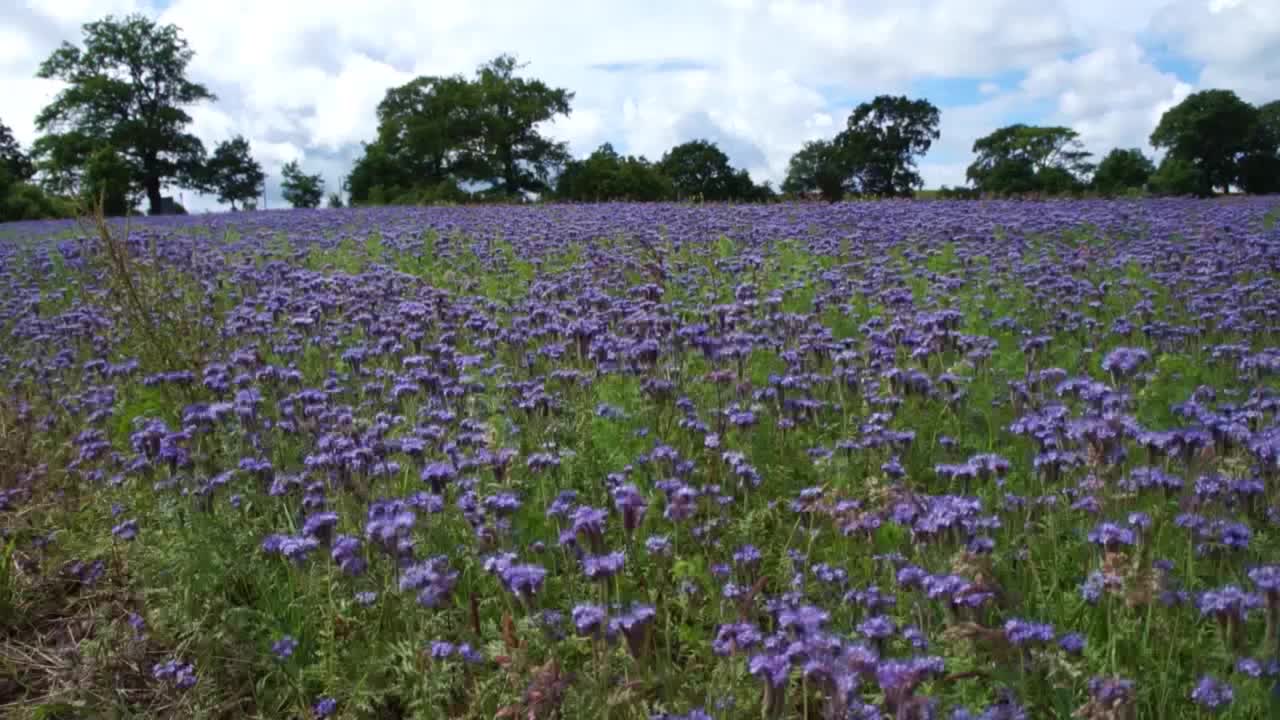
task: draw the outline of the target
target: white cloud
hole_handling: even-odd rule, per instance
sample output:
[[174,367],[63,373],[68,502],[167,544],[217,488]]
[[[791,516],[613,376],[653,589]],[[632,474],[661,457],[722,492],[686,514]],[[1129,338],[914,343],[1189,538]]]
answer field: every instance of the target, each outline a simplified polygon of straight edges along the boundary
[[[608,140],[620,151],[656,158],[674,144],[700,135],[716,141],[759,179],[780,180],[790,156],[804,140],[829,136],[842,125],[851,105],[880,92],[912,93],[912,83],[929,78],[931,88],[957,77],[970,96],[940,98],[943,137],[920,166],[929,185],[961,183],[974,139],[1009,121],[1069,123],[1098,154],[1113,146],[1143,146],[1161,111],[1194,89],[1210,86],[1232,87],[1253,101],[1280,97],[1280,4],[1272,0],[1072,0],[904,0],[886,5],[839,0],[747,0],[626,2],[497,0],[471,3],[374,0],[356,6],[345,0],[219,0],[171,0],[159,12],[159,19],[179,25],[196,54],[190,72],[220,95],[218,104],[192,110],[195,131],[209,146],[238,132],[248,137],[270,173],[289,158],[324,174],[331,189],[375,127],[374,109],[387,88],[421,74],[465,74],[503,51],[530,63],[527,73],[575,92],[572,115],[547,125],[581,157]],[[50,0],[0,8],[0,114],[25,143],[35,137],[31,119],[57,87],[32,77],[39,61],[62,40],[79,41],[79,23],[148,6],[140,0]],[[1141,49],[1155,41],[1201,69],[1193,84],[1160,69]]]
[[1032,68],[1020,87],[1029,98],[1053,100],[1057,107],[1048,120],[1076,129],[1085,144],[1099,154],[1117,146],[1136,146],[1150,150],[1146,139],[1162,112],[1188,95],[1191,87],[1171,73],[1162,72],[1153,66],[1136,44],[1130,43],[1122,46],[1098,48],[1071,60],[1059,60]]

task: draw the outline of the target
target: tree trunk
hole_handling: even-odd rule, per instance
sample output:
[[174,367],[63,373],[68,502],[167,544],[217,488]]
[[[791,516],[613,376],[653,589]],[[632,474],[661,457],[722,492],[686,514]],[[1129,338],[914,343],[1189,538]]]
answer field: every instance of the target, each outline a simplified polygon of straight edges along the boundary
[[505,186],[505,190],[508,195],[513,196],[517,194],[518,190],[517,186],[518,180],[516,176],[516,169],[512,150],[509,148],[502,153],[503,161],[503,178]]
[[161,192],[160,181],[158,177],[147,177],[144,182],[147,197],[149,206],[149,213],[153,215],[158,214],[161,210],[163,203]]

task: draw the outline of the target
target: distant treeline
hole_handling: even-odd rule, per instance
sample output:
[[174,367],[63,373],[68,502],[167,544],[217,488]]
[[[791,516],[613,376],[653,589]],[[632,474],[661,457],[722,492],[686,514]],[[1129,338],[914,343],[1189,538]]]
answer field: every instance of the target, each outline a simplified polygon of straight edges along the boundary
[[[544,199],[575,201],[658,201],[681,200],[760,202],[781,198],[914,197],[924,185],[916,164],[939,137],[940,110],[927,100],[883,95],[855,107],[835,137],[807,142],[792,156],[782,187],[756,183],[712,141],[695,138],[667,150],[658,161],[619,153],[607,142],[583,159],[572,159],[566,143],[546,136],[542,124],[570,114],[573,92],[516,74],[523,66],[504,54],[478,68],[474,76],[424,76],[388,90],[377,108],[377,136],[365,144],[343,184],[348,202],[358,205],[455,203]],[[177,187],[212,194],[235,209],[255,207],[266,177],[247,140],[239,135],[220,142],[210,152],[189,130],[188,106],[217,99],[209,89],[186,76],[193,53],[175,25],[160,25],[141,14],[84,24],[82,46],[64,43],[39,66],[38,77],[63,81],[66,87],[34,119],[40,135],[29,150],[19,146],[8,127],[0,123],[0,221],[60,217],[100,207],[112,216],[132,212],[144,199],[151,215],[185,211],[162,190]],[[1165,155],[1158,166],[1138,148],[1114,148],[1095,164],[1073,129],[1019,124],[1002,127],[975,141],[966,186],[937,190],[937,198],[1146,194],[1209,196],[1219,192],[1280,193],[1280,100],[1255,107],[1227,89],[1196,92],[1163,114],[1149,141]],[[290,161],[281,171],[284,200],[295,207],[317,207],[325,198],[324,180]],[[343,205],[341,194],[331,192],[329,205]]]

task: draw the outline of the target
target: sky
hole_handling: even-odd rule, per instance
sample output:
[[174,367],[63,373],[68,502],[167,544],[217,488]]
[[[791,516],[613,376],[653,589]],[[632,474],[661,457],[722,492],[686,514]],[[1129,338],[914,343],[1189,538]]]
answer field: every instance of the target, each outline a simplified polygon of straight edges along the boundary
[[[210,87],[219,100],[190,108],[194,131],[208,146],[242,133],[268,174],[267,206],[280,207],[279,169],[291,159],[322,175],[333,190],[376,128],[375,108],[387,89],[422,75],[472,74],[477,67],[505,51],[528,65],[522,73],[574,91],[573,112],[545,127],[581,158],[607,140],[620,152],[658,158],[674,144],[697,138],[713,140],[758,181],[782,181],[789,157],[807,140],[835,136],[854,106],[881,93],[926,97],[941,109],[940,138],[919,165],[927,187],[962,184],[975,139],[1012,122],[1070,126],[1098,157],[1114,146],[1151,149],[1146,140],[1163,112],[1197,89],[1228,88],[1255,104],[1280,98],[1280,0],[905,0],[866,2],[847,0],[447,0],[217,0],[6,0],[0,3],[0,118],[24,144],[34,140],[33,116],[60,90],[57,82],[34,78],[37,65],[64,40],[79,44],[83,22],[137,11],[181,28],[195,54],[189,75]],[[219,209],[215,199],[182,194],[189,209]]]

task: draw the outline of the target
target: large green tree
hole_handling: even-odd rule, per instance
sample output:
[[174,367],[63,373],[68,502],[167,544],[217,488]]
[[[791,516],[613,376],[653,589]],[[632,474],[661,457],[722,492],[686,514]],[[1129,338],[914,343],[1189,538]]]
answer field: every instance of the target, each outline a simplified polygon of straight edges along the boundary
[[11,181],[24,182],[30,179],[35,173],[35,168],[30,158],[17,141],[9,127],[0,121],[0,169],[4,169]]
[[131,177],[131,168],[121,155],[110,146],[101,146],[91,154],[85,164],[81,189],[81,196],[84,207],[95,209],[100,208],[106,216],[124,216],[133,212],[136,195]]
[[1272,101],[1257,108],[1258,121],[1251,139],[1249,151],[1241,161],[1239,177],[1239,186],[1247,192],[1257,194],[1280,193],[1280,101]]
[[216,194],[220,202],[230,203],[233,211],[237,209],[237,203],[251,203],[262,193],[265,176],[261,166],[252,156],[249,141],[242,136],[238,136],[218,144],[211,155],[207,164],[205,181],[208,190]]
[[1205,185],[1201,170],[1191,161],[1167,153],[1149,180],[1148,187],[1153,194],[1172,196],[1187,196],[1203,194]]
[[1138,191],[1145,188],[1151,176],[1156,170],[1154,163],[1138,148],[1123,149],[1115,147],[1100,161],[1092,179],[1092,186],[1095,191],[1107,196],[1119,194],[1129,191]]
[[569,161],[557,178],[555,196],[560,199],[579,201],[656,201],[669,199],[675,195],[671,180],[643,157],[625,156],[618,154],[611,144],[605,143],[585,159]]
[[324,195],[324,182],[322,176],[318,174],[308,174],[304,172],[296,161],[290,161],[283,166],[281,187],[283,199],[295,208],[313,208],[318,207]]
[[756,185],[746,170],[733,168],[728,157],[714,142],[698,139],[680,144],[667,151],[657,165],[659,171],[671,180],[677,199],[700,199],[706,201],[757,201],[766,199],[773,194],[769,187]]
[[916,158],[925,154],[939,135],[940,110],[925,99],[912,100],[904,96],[882,95],[856,107],[848,118],[846,128],[835,141],[844,157],[858,194],[880,197],[909,197],[924,183],[916,170]]
[[18,142],[8,126],[0,122],[0,222],[39,219],[70,216],[74,211],[73,202],[49,194],[31,182],[36,170],[34,163]]
[[819,192],[824,199],[836,202],[847,193],[880,197],[909,197],[924,183],[916,168],[916,159],[925,154],[940,135],[938,128],[940,120],[939,110],[927,100],[899,96],[881,95],[854,108],[846,122],[846,127],[834,139],[808,142],[791,158],[783,191],[798,194]]
[[791,158],[788,164],[787,174],[782,186],[783,192],[792,195],[806,195],[816,192],[827,201],[836,202],[842,199],[847,192],[854,191],[851,174],[848,170],[848,164],[841,155],[839,143],[827,140],[813,140],[805,143]]
[[568,116],[574,94],[566,89],[550,87],[540,80],[519,77],[514,74],[523,67],[511,55],[502,55],[479,69],[475,82],[478,104],[476,112],[480,133],[477,139],[474,167],[463,173],[470,179],[490,183],[493,194],[516,197],[528,192],[543,192],[549,189],[549,182],[556,169],[569,159],[567,143],[553,140],[541,132],[538,126],[559,116]]
[[1197,194],[1210,195],[1217,190],[1226,192],[1240,181],[1242,162],[1254,147],[1259,119],[1258,109],[1241,99],[1231,90],[1212,89],[1193,93],[1164,113],[1150,137],[1151,145],[1167,150],[1168,154],[1197,167],[1200,184]]
[[410,201],[416,198],[466,199],[459,185],[465,183],[483,186],[487,195],[515,197],[547,191],[557,170],[569,159],[567,144],[549,139],[539,126],[569,112],[573,93],[516,74],[522,67],[512,56],[503,55],[478,68],[474,78],[423,76],[388,91],[378,107],[378,137],[366,144],[345,182],[352,204]]
[[184,108],[216,97],[204,86],[187,78],[187,68],[194,55],[174,25],[161,25],[142,15],[131,15],[120,20],[112,16],[83,26],[83,48],[65,42],[39,66],[38,77],[63,81],[67,86],[36,116],[37,129],[48,134],[36,146],[53,174],[75,177],[77,167],[84,167],[91,155],[106,146],[113,149],[128,168],[131,183],[143,189],[153,214],[163,209],[162,189],[167,183],[197,188],[204,155],[202,142],[186,130],[192,119]]
[[975,141],[972,150],[977,156],[966,170],[966,176],[979,192],[1000,195],[1018,194],[1030,192],[1063,193],[1082,188],[1093,167],[1088,160],[1090,153],[1084,150],[1077,132],[1067,127],[1048,127],[1013,124],[999,129]]
[[478,93],[474,85],[460,76],[447,77],[419,77],[402,86],[389,89],[377,108],[378,126],[377,138],[354,168],[350,181],[352,196],[363,202],[376,184],[393,192],[437,184],[456,175],[478,175],[477,163],[479,126],[478,109]]

